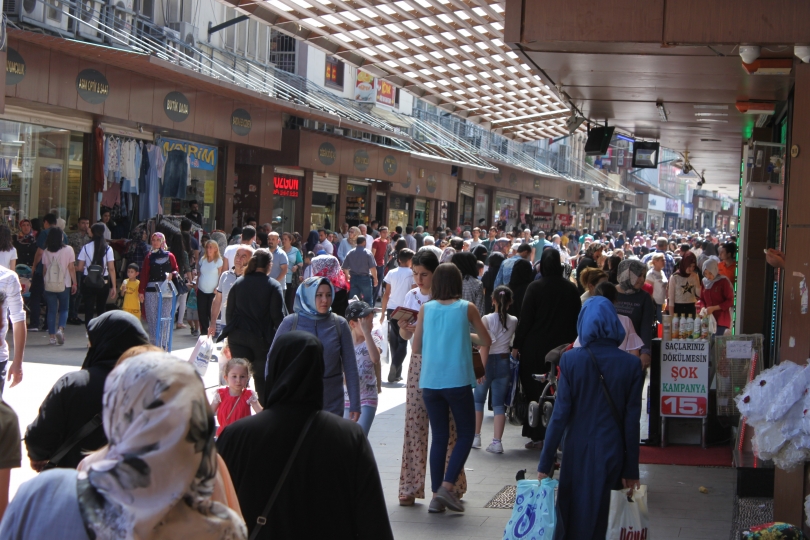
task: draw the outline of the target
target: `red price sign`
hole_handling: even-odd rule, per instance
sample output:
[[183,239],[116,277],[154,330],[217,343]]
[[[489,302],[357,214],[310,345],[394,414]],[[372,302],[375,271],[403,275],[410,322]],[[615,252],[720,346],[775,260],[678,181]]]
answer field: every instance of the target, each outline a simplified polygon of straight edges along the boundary
[[684,416],[705,417],[707,414],[707,399],[703,397],[673,396],[667,395],[661,395],[661,414],[668,416]]

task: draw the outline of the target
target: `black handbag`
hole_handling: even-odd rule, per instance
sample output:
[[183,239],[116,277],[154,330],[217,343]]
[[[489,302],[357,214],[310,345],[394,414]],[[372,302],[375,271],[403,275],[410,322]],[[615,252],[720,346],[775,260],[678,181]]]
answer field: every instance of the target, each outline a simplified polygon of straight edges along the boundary
[[177,291],[178,296],[188,293],[189,289],[184,279],[177,275],[172,275],[172,281]]
[[528,415],[529,403],[522,388],[522,384],[518,380],[518,386],[515,395],[514,401],[512,406],[508,408],[507,415],[507,419],[511,426],[522,426],[527,421]]

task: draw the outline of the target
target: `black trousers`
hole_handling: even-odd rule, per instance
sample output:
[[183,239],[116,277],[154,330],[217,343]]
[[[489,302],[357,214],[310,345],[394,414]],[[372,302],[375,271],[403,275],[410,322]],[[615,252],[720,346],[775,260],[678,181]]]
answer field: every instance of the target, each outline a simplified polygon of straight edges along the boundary
[[228,339],[228,344],[230,348],[232,358],[245,358],[250,362],[256,392],[260,403],[264,403],[266,389],[265,384],[265,367],[270,346],[265,342],[263,338],[257,337],[246,331],[237,329],[230,332]]
[[287,310],[290,314],[294,313],[294,304],[297,288],[297,284],[293,283],[288,283],[290,284],[286,284],[286,288],[284,292],[285,303]]
[[390,362],[390,368],[388,376],[388,381],[393,383],[395,379],[401,378],[402,372],[402,366],[407,353],[407,349],[408,341],[400,337],[399,328],[397,321],[391,320],[390,317],[394,310],[388,309],[386,315],[388,318],[388,339]]
[[31,280],[30,294],[28,299],[29,317],[30,315],[29,326],[35,328],[39,328],[40,324],[41,310],[41,303],[44,291],[44,278],[42,273],[34,273]]
[[103,314],[106,310],[106,305],[110,292],[110,282],[105,279],[105,284],[102,288],[95,289],[84,286],[82,293],[84,299],[85,317],[85,325],[89,324],[90,320],[96,316]]
[[207,333],[210,324],[212,303],[213,303],[216,293],[205,293],[199,290],[197,292],[197,307],[201,334]]

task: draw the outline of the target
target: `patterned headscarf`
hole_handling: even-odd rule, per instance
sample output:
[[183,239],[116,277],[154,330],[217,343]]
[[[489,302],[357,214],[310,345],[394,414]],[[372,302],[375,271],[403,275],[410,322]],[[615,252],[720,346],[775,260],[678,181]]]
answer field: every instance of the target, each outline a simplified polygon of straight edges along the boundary
[[[150,238],[150,246],[151,244],[151,240],[157,237],[161,239],[161,247],[160,249],[164,251],[168,251],[168,248],[166,243],[166,239],[163,233],[158,232],[154,232]],[[152,249],[153,254],[154,253],[159,250]]]
[[451,260],[456,251],[453,247],[448,247],[443,250],[442,255],[440,259],[440,263],[447,263],[451,262]]
[[320,255],[315,257],[311,261],[311,266],[312,276],[324,277],[328,278],[334,289],[349,290],[350,286],[346,279],[345,275],[337,258],[331,255]]
[[644,263],[637,259],[627,259],[618,264],[618,273],[617,277],[618,285],[625,291],[629,292],[641,288],[637,286],[638,277],[647,275],[648,267]]
[[159,540],[178,538],[195,538],[217,540],[245,539],[248,535],[243,521],[229,508],[211,500],[216,472],[216,453],[213,436],[215,427],[203,386],[192,365],[162,353],[147,353],[128,359],[112,371],[106,380],[103,399],[103,427],[110,444],[84,459],[79,467],[77,486],[79,509],[89,537],[101,540],[144,538]]
[[499,238],[501,239],[494,240],[491,246],[490,253],[499,252],[508,257],[510,248],[512,243],[510,239],[506,238]]
[[334,299],[335,293],[334,287],[328,278],[324,277],[309,277],[301,284],[296,291],[296,297],[294,303],[294,312],[309,319],[316,320],[322,320],[331,316],[331,308],[325,313],[319,313],[316,304],[316,296],[317,290],[321,284],[325,283],[329,285],[331,289],[332,298]]

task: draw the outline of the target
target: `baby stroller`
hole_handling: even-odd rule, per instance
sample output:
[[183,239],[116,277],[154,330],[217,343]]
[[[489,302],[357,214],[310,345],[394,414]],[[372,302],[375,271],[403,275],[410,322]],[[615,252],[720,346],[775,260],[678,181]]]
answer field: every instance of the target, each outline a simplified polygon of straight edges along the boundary
[[531,401],[528,408],[529,425],[536,428],[541,422],[544,427],[548,427],[553,412],[553,408],[556,397],[558,373],[559,362],[563,353],[571,348],[571,344],[564,344],[550,351],[545,358],[545,362],[549,364],[549,370],[548,374],[537,374],[531,375],[535,380],[542,383],[547,383],[538,401]]
[[15,267],[15,271],[17,274],[21,285],[22,293],[22,297],[30,297],[30,291],[32,275],[33,275],[32,270],[28,265],[22,264],[17,264]]

